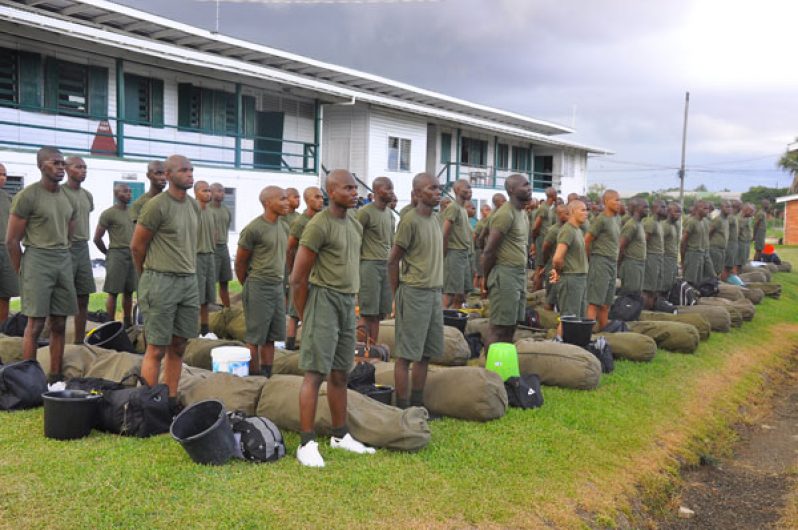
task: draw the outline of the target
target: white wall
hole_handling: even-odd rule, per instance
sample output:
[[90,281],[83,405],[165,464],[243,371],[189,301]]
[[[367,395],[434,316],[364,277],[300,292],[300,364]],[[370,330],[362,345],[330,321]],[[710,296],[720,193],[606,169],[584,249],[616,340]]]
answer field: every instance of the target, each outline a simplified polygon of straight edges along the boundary
[[358,103],[357,105],[324,105],[322,113],[322,163],[328,170],[341,169],[347,169],[365,181],[368,171],[367,153],[368,147],[368,107]]

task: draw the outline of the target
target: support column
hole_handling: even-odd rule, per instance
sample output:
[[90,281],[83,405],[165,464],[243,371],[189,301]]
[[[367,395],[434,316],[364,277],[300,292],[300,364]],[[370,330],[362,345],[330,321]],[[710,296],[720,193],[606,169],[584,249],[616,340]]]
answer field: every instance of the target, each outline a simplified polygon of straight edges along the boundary
[[126,117],[125,114],[125,92],[124,69],[124,60],[118,57],[115,62],[116,82],[116,116],[117,146],[117,155],[120,159],[124,157],[124,126]]
[[[499,159],[498,147],[499,145],[498,140],[498,136],[494,136],[494,159],[492,181],[492,188],[496,188],[497,175]],[[509,151],[508,154],[509,156]]]
[[460,180],[461,156],[461,138],[462,132],[460,128],[457,129],[456,148],[456,166],[455,181]]
[[242,150],[243,114],[242,95],[242,87],[240,83],[236,83],[235,88],[236,123],[235,147],[234,156],[234,168],[241,168]]
[[318,175],[319,173],[321,150],[321,139],[322,107],[320,102],[317,98],[315,101],[314,118],[314,161],[313,168],[314,174]]

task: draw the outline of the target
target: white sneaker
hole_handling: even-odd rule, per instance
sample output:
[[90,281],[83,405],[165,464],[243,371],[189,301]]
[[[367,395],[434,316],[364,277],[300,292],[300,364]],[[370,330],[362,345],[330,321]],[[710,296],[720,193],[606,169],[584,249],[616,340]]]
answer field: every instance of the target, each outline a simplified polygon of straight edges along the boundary
[[214,333],[213,332],[209,332],[204,335],[200,335],[200,338],[214,340],[218,340],[218,336]]
[[367,446],[353,438],[348,432],[343,438],[331,437],[330,444],[332,448],[338,448],[359,454],[372,454],[376,453],[376,449]]
[[297,458],[303,466],[312,467],[324,467],[325,463],[318,449],[318,443],[315,441],[310,441],[297,449]]

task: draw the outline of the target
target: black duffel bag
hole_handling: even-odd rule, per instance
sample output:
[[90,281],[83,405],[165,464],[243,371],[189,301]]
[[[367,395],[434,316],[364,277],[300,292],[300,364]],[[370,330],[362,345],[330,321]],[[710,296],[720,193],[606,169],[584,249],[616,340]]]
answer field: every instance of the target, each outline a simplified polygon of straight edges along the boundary
[[519,377],[509,377],[504,383],[508,398],[508,403],[510,407],[526,409],[542,407],[544,400],[541,388],[540,380],[537,374],[523,374]]
[[619,320],[627,322],[639,320],[643,307],[643,302],[641,296],[634,294],[625,294],[616,298],[610,308],[609,315],[609,320]]
[[42,394],[48,391],[47,379],[39,363],[34,360],[25,360],[5,365],[0,364],[0,410],[19,410],[37,407],[43,404]]
[[81,390],[91,394],[103,394],[108,391],[121,390],[126,387],[121,383],[100,378],[92,377],[86,377],[84,378],[74,378],[66,381],[66,389],[71,390]]
[[168,396],[168,387],[164,384],[158,384],[152,387],[147,385],[143,378],[135,374],[131,374],[120,381],[120,385],[132,377],[136,377],[142,386],[104,391],[102,400],[100,404],[100,419],[98,427],[100,430],[125,436],[147,437],[168,432],[173,418]]

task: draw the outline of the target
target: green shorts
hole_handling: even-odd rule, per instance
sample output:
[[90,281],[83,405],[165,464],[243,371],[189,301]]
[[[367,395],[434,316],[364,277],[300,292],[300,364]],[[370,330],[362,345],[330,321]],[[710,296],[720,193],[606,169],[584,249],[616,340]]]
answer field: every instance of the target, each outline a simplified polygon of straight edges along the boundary
[[21,312],[28,317],[66,316],[75,314],[77,310],[77,305],[74,281],[71,265],[70,252],[66,249],[43,249],[32,247],[27,247],[22,257],[20,273],[21,293]]
[[738,243],[735,239],[734,241],[729,241],[726,248],[725,257],[725,267],[730,269],[736,266],[736,259],[738,252]]
[[311,284],[309,290],[304,312],[299,368],[306,371],[310,371],[326,375],[332,370],[348,372],[353,365],[356,341],[355,295],[343,293]]
[[642,290],[650,292],[656,292],[660,289],[663,264],[663,254],[647,254],[645,264],[644,278],[642,288]]
[[441,289],[429,289],[412,287],[403,284],[398,287],[396,299],[395,346],[395,355],[400,358],[416,362],[426,358],[437,357],[443,354],[444,348],[443,312],[441,308]]
[[199,334],[199,305],[196,278],[194,274],[176,274],[145,270],[140,277],[138,288],[138,302],[144,318],[144,330],[147,343],[159,346],[165,346],[171,344],[173,337],[194,338]]
[[387,261],[366,260],[360,262],[359,268],[360,272],[360,288],[358,299],[360,314],[364,316],[378,316],[382,318],[392,312],[392,294],[387,271]]
[[545,301],[548,306],[553,307],[557,306],[557,298],[558,284],[554,284],[550,283],[549,279],[550,269],[544,269],[545,278],[544,282],[544,286],[546,293]]
[[136,290],[137,284],[137,277],[131,254],[130,248],[110,248],[107,253],[105,263],[106,274],[103,291],[110,294],[127,293],[131,293]]
[[197,288],[199,300],[199,304],[202,305],[215,302],[216,291],[215,278],[216,278],[214,257],[214,253],[202,253],[196,255],[196,276]]
[[486,283],[488,288],[490,308],[489,315],[489,321],[491,325],[513,326],[525,319],[526,299],[526,270],[522,267],[513,267],[497,264],[491,270]]
[[214,250],[215,272],[215,281],[220,282],[230,282],[233,278],[231,264],[231,260],[227,244],[217,244]]
[[595,254],[591,254],[590,259],[587,277],[587,292],[586,299],[588,304],[598,306],[611,305],[614,299],[615,295],[617,271],[617,260],[607,256]]
[[751,244],[751,240],[738,240],[738,247],[737,260],[736,265],[740,267],[748,263],[750,254]]
[[285,300],[283,295],[282,282],[278,279],[271,281],[249,277],[245,281],[242,291],[242,300],[246,324],[245,343],[259,345],[269,342],[285,340],[286,332],[285,309]]
[[288,304],[287,309],[287,315],[294,319],[298,321],[301,319],[296,310],[293,303],[293,290],[289,288],[287,299]]
[[17,274],[14,270],[5,244],[0,244],[0,299],[9,298],[19,296],[19,279]]
[[561,274],[559,280],[557,289],[558,299],[558,311],[561,316],[574,316],[582,318],[586,315],[587,303],[586,293],[587,283],[587,274]]
[[483,249],[476,247],[474,253],[472,253],[473,259],[473,268],[475,268],[475,274],[481,277],[484,275],[483,270],[481,259]]
[[625,258],[621,263],[619,270],[619,277],[621,281],[620,293],[625,294],[640,294],[642,290],[645,270],[645,261],[628,258]]
[[704,251],[698,250],[687,250],[683,262],[683,269],[684,280],[693,285],[696,286],[700,285],[704,277]]
[[660,286],[659,289],[660,292],[668,292],[676,282],[678,275],[678,260],[676,256],[664,255],[663,258],[663,266]]
[[71,244],[70,250],[74,279],[75,291],[77,296],[83,296],[96,292],[96,284],[94,278],[91,262],[89,249],[87,241],[76,241]]
[[471,267],[468,254],[468,250],[461,250],[451,249],[447,251],[444,262],[444,285],[443,292],[450,295],[455,294],[464,294],[472,291],[473,283],[471,273]]
[[725,262],[725,247],[721,248],[717,247],[711,247],[709,252],[712,263],[712,268],[716,276],[720,275],[723,271]]
[[754,250],[757,252],[761,252],[764,248],[765,244],[766,234],[762,234],[759,236],[755,236],[754,241]]

